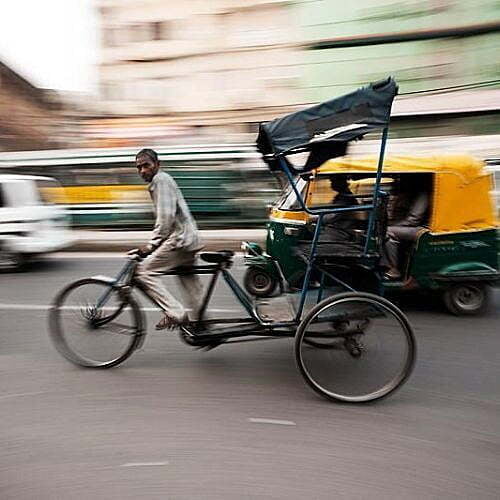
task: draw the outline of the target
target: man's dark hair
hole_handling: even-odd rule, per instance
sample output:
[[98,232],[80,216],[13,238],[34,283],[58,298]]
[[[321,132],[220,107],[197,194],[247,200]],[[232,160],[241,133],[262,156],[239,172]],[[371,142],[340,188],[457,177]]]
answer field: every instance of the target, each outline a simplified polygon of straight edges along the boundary
[[334,176],[330,177],[330,184],[332,188],[332,189],[337,190],[339,189],[343,191],[347,190],[349,186],[348,179],[347,175],[341,174],[337,174]]
[[159,161],[157,153],[153,150],[148,148],[144,148],[137,153],[136,158],[136,159],[140,157],[141,156],[147,156],[156,163],[160,162]]

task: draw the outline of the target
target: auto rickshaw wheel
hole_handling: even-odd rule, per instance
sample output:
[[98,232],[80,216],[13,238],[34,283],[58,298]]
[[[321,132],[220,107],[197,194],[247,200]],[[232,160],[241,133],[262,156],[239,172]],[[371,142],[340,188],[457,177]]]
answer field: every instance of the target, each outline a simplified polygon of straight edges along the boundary
[[486,310],[488,306],[490,298],[490,288],[488,284],[484,283],[464,283],[456,283],[449,287],[443,294],[444,304],[448,311],[457,316],[472,315],[476,315],[480,314]]
[[277,284],[277,279],[269,274],[269,273],[262,269],[254,267],[251,267],[246,270],[243,281],[244,286],[248,293],[257,297],[267,297],[271,296],[276,288]]

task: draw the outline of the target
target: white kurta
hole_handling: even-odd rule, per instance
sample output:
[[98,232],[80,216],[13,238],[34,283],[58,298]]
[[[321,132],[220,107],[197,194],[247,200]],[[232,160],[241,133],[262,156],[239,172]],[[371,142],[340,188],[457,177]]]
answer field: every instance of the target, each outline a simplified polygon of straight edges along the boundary
[[174,180],[170,175],[160,170],[153,178],[148,187],[153,204],[156,217],[155,225],[149,245],[154,249],[167,242],[171,249],[183,249],[189,251],[197,251],[202,247],[196,223],[192,216],[181,192]]

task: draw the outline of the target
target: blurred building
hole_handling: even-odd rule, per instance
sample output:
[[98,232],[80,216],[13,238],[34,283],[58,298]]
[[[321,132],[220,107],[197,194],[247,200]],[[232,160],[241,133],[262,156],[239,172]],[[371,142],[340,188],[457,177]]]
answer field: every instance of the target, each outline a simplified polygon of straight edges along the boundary
[[298,26],[289,2],[279,0],[192,0],[188,2],[166,2],[162,0],[100,0],[102,39],[102,54],[100,72],[103,103],[109,113],[122,115],[133,114],[196,113],[198,117],[194,124],[213,121],[214,113],[262,109],[272,106],[286,106],[299,103],[298,98],[300,55],[289,46],[298,36]]
[[[389,74],[394,75],[399,84],[401,94],[394,103],[392,129],[395,134],[403,137],[407,135],[498,134],[500,122],[500,66],[497,61],[500,45],[500,19],[497,0],[470,0],[466,2],[454,0],[361,0],[344,5],[333,0],[298,2],[302,24],[302,41],[308,50],[304,51],[304,71],[301,83],[305,101],[316,102],[347,92],[360,85],[383,78]],[[430,94],[421,92],[430,89],[438,89]]]
[[[311,103],[325,100],[391,74],[396,77],[404,94],[395,102],[395,115],[419,115],[419,123],[425,122],[422,133],[436,124],[435,116],[427,119],[424,114],[462,113],[456,129],[448,127],[449,118],[435,133],[463,132],[475,128],[469,118],[480,116],[483,133],[492,133],[498,126],[500,68],[497,56],[500,44],[500,25],[497,0],[361,0],[344,3],[334,0],[191,0],[187,2],[166,2],[162,0],[98,0],[102,35],[102,55],[100,65],[101,111],[108,118],[88,122],[88,135],[106,146],[190,139],[200,142],[206,136],[254,132],[256,123]],[[450,98],[450,94],[420,95],[411,93],[429,89],[458,86],[470,83],[480,84]],[[413,124],[401,119],[404,128]]]
[[349,92],[353,87],[391,74],[395,76],[403,93],[500,79],[500,66],[498,62],[498,52],[500,48],[500,20],[497,0],[360,0],[343,5],[335,0],[298,2],[302,24],[302,40],[310,49],[304,52],[304,62],[307,68],[303,85],[307,100],[318,101],[328,98],[334,93]]
[[63,147],[64,143],[59,140],[61,125],[60,113],[62,106],[55,93],[35,87],[28,81],[6,65],[0,61],[0,151],[28,150],[45,149]]

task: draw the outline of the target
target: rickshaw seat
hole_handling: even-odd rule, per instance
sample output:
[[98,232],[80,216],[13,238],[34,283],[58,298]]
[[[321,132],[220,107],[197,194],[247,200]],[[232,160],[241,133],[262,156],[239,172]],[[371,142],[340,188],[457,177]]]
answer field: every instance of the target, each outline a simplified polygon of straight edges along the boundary
[[215,252],[203,252],[199,254],[199,257],[206,262],[213,263],[217,263],[230,262],[234,256],[234,252],[230,250],[222,250]]
[[[316,249],[315,260],[319,263],[325,264],[332,263],[339,263],[342,259],[351,260],[359,259],[360,263],[366,263],[366,261],[374,261],[379,259],[379,254],[373,251],[366,254],[365,255],[363,246],[352,242],[343,243],[345,242],[319,242]],[[307,261],[310,257],[310,242],[303,242],[304,244],[299,246],[296,250],[298,256]]]
[[[202,264],[200,265],[195,264],[191,266],[187,265],[178,266],[161,273],[165,275],[187,275],[203,273],[213,272],[218,266]],[[199,254],[199,257],[206,262],[213,264],[217,264],[225,262],[231,262],[234,252],[230,250],[223,250],[216,252],[203,252]]]

